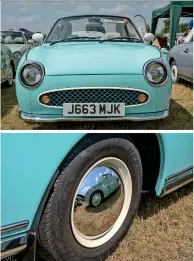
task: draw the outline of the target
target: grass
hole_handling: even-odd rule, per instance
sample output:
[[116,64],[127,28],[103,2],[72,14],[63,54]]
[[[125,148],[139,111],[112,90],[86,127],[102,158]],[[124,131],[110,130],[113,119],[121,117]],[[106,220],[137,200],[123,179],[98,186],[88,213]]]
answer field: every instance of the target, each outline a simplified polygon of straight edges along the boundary
[[74,222],[76,227],[79,231],[85,235],[89,236],[93,236],[98,235],[106,231],[107,231],[107,229],[111,227],[117,219],[122,208],[123,202],[124,197],[121,188],[114,193],[103,201],[98,207],[92,207],[88,205],[89,204],[84,202],[81,206],[78,206],[74,212]]
[[[107,261],[193,261],[193,184],[191,183],[161,198],[151,196],[143,193],[142,196],[138,212],[128,232],[114,253],[108,257]],[[46,260],[39,259],[36,261],[44,261]]]
[[133,129],[150,130],[193,130],[193,93],[192,84],[182,82],[179,84],[173,85],[170,107],[170,113],[169,117],[161,120],[142,122],[121,121],[115,122],[70,122],[48,123],[28,123],[24,121],[18,117],[18,108],[16,96],[15,91],[15,87],[9,88],[2,86],[1,100],[2,102],[1,115],[2,119],[1,124],[1,128],[4,130],[66,130],[72,130],[76,129],[89,130],[129,130]]
[[144,194],[141,201],[138,213],[129,231],[114,253],[106,261],[182,261],[193,261],[193,248],[192,250],[193,242],[193,189],[192,184],[190,184],[172,193],[161,198],[154,198]]

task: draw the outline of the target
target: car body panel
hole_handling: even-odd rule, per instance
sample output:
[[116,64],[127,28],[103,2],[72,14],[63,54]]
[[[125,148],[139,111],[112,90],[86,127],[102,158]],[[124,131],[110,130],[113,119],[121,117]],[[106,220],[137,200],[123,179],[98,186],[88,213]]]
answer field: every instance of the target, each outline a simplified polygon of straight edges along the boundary
[[106,74],[142,74],[144,64],[149,60],[156,58],[160,58],[160,53],[158,49],[152,46],[147,45],[143,43],[124,43],[105,42],[101,43],[97,42],[68,42],[66,43],[59,43],[51,46],[48,44],[43,44],[43,45],[33,49],[27,54],[27,60],[33,61],[37,61],[44,65],[46,75],[69,75],[80,74],[78,75],[87,74],[97,75]]
[[176,63],[179,77],[189,79],[187,80],[193,81],[193,29],[189,34],[184,43],[176,45],[171,49],[168,56],[169,56],[169,61],[171,62],[173,58],[174,59]]
[[[37,210],[46,188],[61,162],[74,145],[85,135],[77,133],[71,134],[56,134],[58,135],[36,133],[30,134],[4,134],[2,136],[2,179],[1,177],[2,185],[2,213],[1,226],[19,222],[23,220],[29,220],[30,222],[28,227],[19,231],[22,232],[29,230]],[[2,236],[8,236],[11,232],[9,232]],[[42,155],[46,156],[43,161]]]
[[7,46],[11,49],[13,53],[17,51],[17,52],[24,53],[28,50],[30,49],[28,48],[27,44],[6,44],[6,46]]
[[[25,232],[29,230],[31,226],[40,203],[47,187],[59,166],[65,157],[79,140],[85,136],[85,133],[32,133],[2,133],[2,213],[1,226],[3,226],[22,221],[27,220],[29,221],[29,225],[25,228],[20,229],[19,232]],[[192,151],[193,137],[191,133],[182,134],[161,133],[163,134],[156,134],[160,145],[161,157],[161,162],[160,171],[155,189],[157,195],[162,195],[161,194],[165,179],[169,176],[183,170],[188,167],[192,166],[193,162]],[[2,235],[5,237],[16,234],[16,232],[8,232]]]
[[15,61],[13,59],[13,55],[10,49],[10,48],[3,44],[1,46],[1,83],[2,83],[8,80],[8,75],[11,62]]
[[160,173],[157,181],[156,188],[156,193],[158,196],[161,195],[165,182],[165,179],[168,177],[193,166],[193,134],[191,133],[185,133],[187,134],[179,133],[175,133],[177,134],[172,133],[164,134],[166,133],[162,133],[158,135],[158,139],[160,147],[161,155],[161,160]]
[[[45,76],[41,86],[34,89],[20,88],[16,88],[17,98],[20,106],[24,112],[39,114],[54,114],[63,115],[63,109],[59,108],[47,107],[42,105],[38,102],[37,98],[43,91],[47,91],[52,89],[54,85],[56,90],[58,89],[78,87],[86,87],[92,88],[98,86],[98,88],[109,87],[133,88],[145,91],[149,93],[150,99],[148,103],[144,105],[131,108],[126,108],[126,114],[131,112],[136,113],[142,113],[142,106],[144,112],[149,112],[156,111],[157,107],[157,91],[160,87],[156,88],[152,87],[147,83],[142,75],[136,75],[135,77],[132,75],[125,75],[124,77],[121,75],[86,75],[82,76],[76,75],[69,75],[67,76]],[[167,105],[165,102],[165,96],[158,110],[164,110]],[[27,104],[26,99],[28,95],[30,96],[31,106],[31,110],[29,107],[29,101]],[[20,84],[18,79],[16,79],[16,84]]]

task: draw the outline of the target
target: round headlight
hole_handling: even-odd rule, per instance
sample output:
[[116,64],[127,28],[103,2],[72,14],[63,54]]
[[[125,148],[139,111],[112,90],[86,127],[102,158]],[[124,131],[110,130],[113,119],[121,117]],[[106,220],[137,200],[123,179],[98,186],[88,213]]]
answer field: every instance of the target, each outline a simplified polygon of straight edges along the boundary
[[32,88],[37,86],[42,80],[44,75],[44,71],[42,66],[36,63],[31,63],[24,65],[20,72],[20,80],[23,85],[29,88],[31,87]]
[[147,81],[150,83],[154,85],[159,85],[164,83],[167,78],[167,70],[163,64],[162,63],[153,61],[153,62],[148,63],[145,67],[144,71],[144,75]]

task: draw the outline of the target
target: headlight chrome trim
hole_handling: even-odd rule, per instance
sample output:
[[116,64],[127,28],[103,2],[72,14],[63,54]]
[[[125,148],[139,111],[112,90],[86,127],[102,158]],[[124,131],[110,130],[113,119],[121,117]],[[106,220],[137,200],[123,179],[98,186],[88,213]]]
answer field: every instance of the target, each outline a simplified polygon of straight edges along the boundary
[[[45,70],[44,66],[40,63],[36,61],[27,61],[23,63],[22,66],[19,71],[18,76],[20,82],[22,86],[28,89],[33,89],[39,86],[42,82],[44,78],[45,74]],[[23,81],[21,76],[23,71],[27,65],[33,65],[39,69],[40,69],[41,75],[41,79],[34,85],[28,85]]]
[[[168,72],[167,67],[164,63],[162,59],[163,58],[159,58],[157,59],[153,59],[146,62],[143,67],[143,75],[145,79],[148,84],[154,87],[159,87],[165,85],[168,80]],[[164,81],[160,83],[157,84],[156,82],[156,84],[149,81],[146,74],[146,69],[148,65],[153,64],[151,63],[156,63],[161,64],[164,68],[166,72],[166,77]]]

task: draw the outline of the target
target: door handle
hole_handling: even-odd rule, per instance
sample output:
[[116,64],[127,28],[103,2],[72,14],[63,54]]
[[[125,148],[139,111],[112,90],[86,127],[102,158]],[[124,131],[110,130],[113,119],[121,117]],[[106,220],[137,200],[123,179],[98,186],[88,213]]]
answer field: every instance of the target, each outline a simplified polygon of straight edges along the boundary
[[183,51],[186,53],[190,52],[189,51],[188,47],[186,50]]

